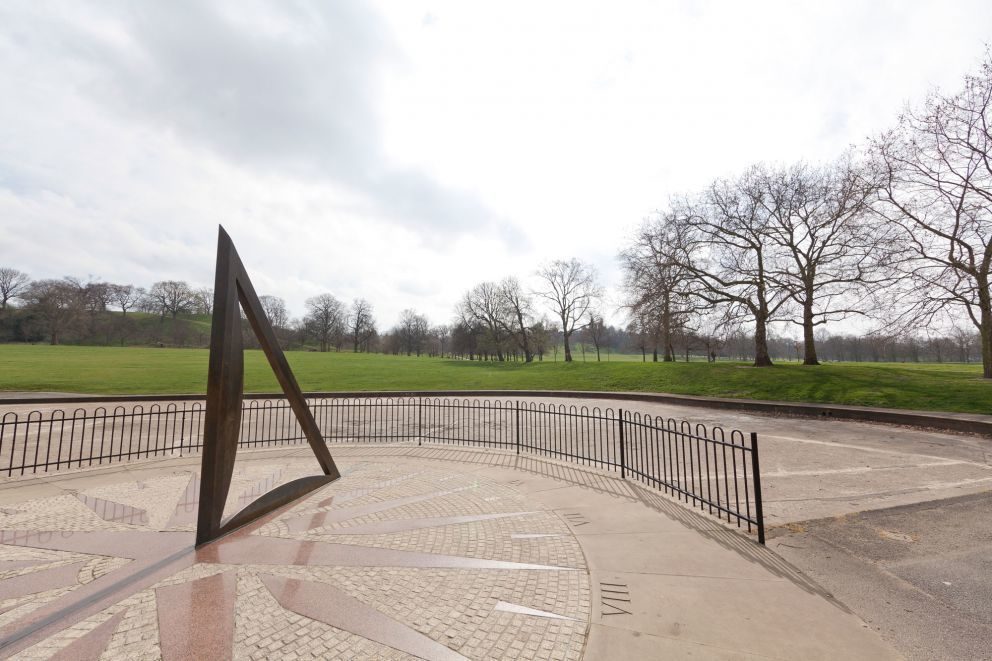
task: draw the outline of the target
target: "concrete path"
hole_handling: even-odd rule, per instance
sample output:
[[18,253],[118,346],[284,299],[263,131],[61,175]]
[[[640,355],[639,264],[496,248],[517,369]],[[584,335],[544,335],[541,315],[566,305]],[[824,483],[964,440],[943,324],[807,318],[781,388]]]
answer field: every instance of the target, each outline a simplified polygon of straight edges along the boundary
[[[190,512],[195,509],[197,458],[156,460],[0,483],[0,657],[16,652],[21,659],[104,654],[111,658],[178,657],[195,649],[250,658],[310,653],[324,658],[346,655],[410,658],[670,659],[674,658],[891,659],[899,656],[861,621],[781,558],[748,538],[659,494],[600,471],[503,452],[396,445],[334,447],[344,478],[206,551],[193,553]],[[241,451],[228,509],[233,514],[262,482],[269,488],[315,468],[304,450]],[[31,595],[31,582],[48,591]]]

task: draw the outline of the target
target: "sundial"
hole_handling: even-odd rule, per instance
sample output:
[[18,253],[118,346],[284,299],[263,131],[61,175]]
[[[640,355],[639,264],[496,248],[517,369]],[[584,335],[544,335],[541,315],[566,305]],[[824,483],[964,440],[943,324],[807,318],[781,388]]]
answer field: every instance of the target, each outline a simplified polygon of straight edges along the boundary
[[[579,658],[589,617],[589,584],[581,550],[563,519],[531,504],[511,487],[434,463],[400,458],[352,462],[342,477],[271,329],[232,241],[220,228],[203,447],[201,462],[132,480],[125,468],[54,496],[15,503],[3,511],[0,527],[0,656],[22,655],[26,658],[268,658],[274,656],[455,659],[478,658]],[[243,392],[242,310],[255,333],[310,447],[238,454]]]
[[[344,477],[294,505],[274,512],[210,544],[194,548],[193,525],[199,476],[195,470],[177,469],[140,481],[116,481],[104,486],[8,506],[0,536],[0,652],[4,656],[23,650],[36,659],[62,652],[65,658],[180,658],[210,650],[209,658],[263,658],[277,645],[282,654],[348,649],[358,657],[454,659],[511,656],[515,648],[523,658],[544,658],[545,640],[566,658],[579,658],[589,615],[589,582],[581,550],[565,523],[550,510],[527,508],[527,498],[509,486],[421,461],[348,461]],[[312,460],[303,457],[259,458],[246,453],[244,464],[232,477],[231,511],[265,482],[288,481],[309,469]]]

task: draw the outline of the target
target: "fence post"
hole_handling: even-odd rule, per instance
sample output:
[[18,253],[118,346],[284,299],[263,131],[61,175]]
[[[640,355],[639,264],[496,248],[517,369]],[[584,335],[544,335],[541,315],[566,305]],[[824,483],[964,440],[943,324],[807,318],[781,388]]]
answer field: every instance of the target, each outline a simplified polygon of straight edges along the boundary
[[763,515],[760,476],[757,433],[752,431],[750,435],[751,441],[751,452],[753,479],[755,495],[755,513],[757,522],[758,534],[758,542],[763,545],[765,544],[765,535]]
[[515,436],[516,454],[520,455],[521,435],[520,404],[521,403],[517,399],[515,407],[515,416],[516,432]]
[[418,398],[418,424],[417,429],[418,443],[418,447],[422,445],[422,419],[423,397]]
[[620,462],[621,477],[625,479],[626,468],[625,432],[624,425],[623,410],[618,408],[619,428]]

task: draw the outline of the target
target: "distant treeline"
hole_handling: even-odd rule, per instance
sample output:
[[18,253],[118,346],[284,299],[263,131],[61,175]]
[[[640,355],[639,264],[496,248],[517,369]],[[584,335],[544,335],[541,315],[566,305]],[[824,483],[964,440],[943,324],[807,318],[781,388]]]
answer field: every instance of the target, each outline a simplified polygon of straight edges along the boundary
[[[379,334],[370,302],[357,298],[349,307],[328,293],[308,299],[304,318],[289,319],[283,299],[267,295],[259,297],[283,346],[289,350],[355,351],[492,361],[564,360],[564,336],[559,325],[545,317],[534,319],[532,302],[514,280],[497,285],[481,284],[466,294],[451,325],[432,324],[426,316],[411,309],[404,310],[397,325]],[[193,287],[182,281],[160,281],[147,288],[101,282],[86,282],[73,278],[31,281],[25,274],[10,268],[0,268],[0,342],[125,346],[207,347],[209,343],[212,290]],[[916,337],[901,335],[817,335],[818,352],[822,360],[860,362],[981,362],[981,344],[979,334],[956,330],[953,334]],[[636,323],[624,328],[607,325],[595,312],[571,336],[575,360],[608,360],[612,354],[636,354],[644,361],[665,360],[657,334],[639,332]],[[669,360],[754,360],[754,336],[746,332],[707,334],[679,328],[670,339]],[[802,360],[803,343],[789,338],[770,337],[768,350],[776,360]],[[246,323],[244,336],[246,347],[258,346]],[[523,321],[522,332],[513,333],[513,318]],[[509,294],[517,307],[499,302]],[[489,322],[481,311],[490,310]]]

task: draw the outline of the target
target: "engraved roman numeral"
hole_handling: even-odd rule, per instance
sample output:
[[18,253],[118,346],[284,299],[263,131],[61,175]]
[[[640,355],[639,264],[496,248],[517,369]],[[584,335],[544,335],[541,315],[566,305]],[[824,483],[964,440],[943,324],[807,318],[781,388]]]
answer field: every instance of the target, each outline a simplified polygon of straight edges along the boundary
[[574,513],[567,513],[563,514],[566,521],[574,527],[578,527],[584,525],[586,525],[591,522],[581,513],[576,512]]
[[624,584],[617,584],[601,582],[600,585],[602,616],[612,615],[631,614],[629,610],[631,602],[628,585]]

